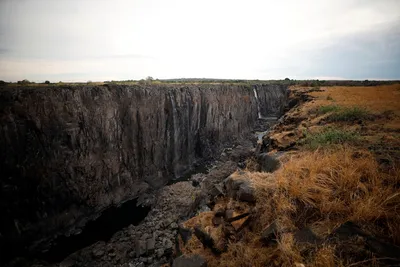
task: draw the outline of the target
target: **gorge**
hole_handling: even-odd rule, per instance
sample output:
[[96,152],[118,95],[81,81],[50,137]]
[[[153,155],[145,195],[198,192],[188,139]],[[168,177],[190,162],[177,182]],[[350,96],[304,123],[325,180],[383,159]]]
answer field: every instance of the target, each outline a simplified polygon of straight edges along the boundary
[[[126,85],[106,84],[102,85],[20,86],[0,88],[0,167],[1,171],[0,186],[0,205],[2,217],[0,228],[0,243],[3,261],[32,252],[46,248],[51,240],[76,236],[89,225],[108,211],[129,202],[153,208],[154,202],[160,202],[158,198],[154,200],[155,192],[174,180],[189,174],[210,159],[218,158],[224,148],[247,137],[262,118],[278,117],[284,113],[288,98],[288,89],[286,85],[244,84],[172,84]],[[131,224],[137,224],[141,220],[132,219]],[[25,251],[20,255],[15,251]]]

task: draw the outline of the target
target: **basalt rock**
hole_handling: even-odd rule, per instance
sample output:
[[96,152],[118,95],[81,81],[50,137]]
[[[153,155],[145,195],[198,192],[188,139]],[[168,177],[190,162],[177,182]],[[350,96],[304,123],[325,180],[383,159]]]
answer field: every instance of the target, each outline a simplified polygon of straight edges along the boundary
[[206,267],[207,265],[207,263],[204,258],[198,255],[194,254],[195,255],[188,255],[190,256],[183,255],[175,259],[172,265],[172,267]]
[[90,214],[94,214],[108,207],[153,191],[165,185],[172,179],[182,176],[197,163],[220,153],[223,145],[243,136],[250,131],[259,117],[279,116],[284,110],[288,95],[286,86],[260,84],[255,86],[235,85],[190,85],[186,86],[148,85],[135,86],[117,85],[98,86],[86,85],[62,86],[57,87],[39,86],[0,87],[0,207],[2,218],[0,224],[1,250],[17,251],[21,247],[74,225]]
[[224,183],[226,190],[228,196],[241,201],[250,202],[255,202],[256,200],[255,192],[255,188],[248,177],[247,178],[247,173],[242,171],[239,171],[234,173],[224,180]]

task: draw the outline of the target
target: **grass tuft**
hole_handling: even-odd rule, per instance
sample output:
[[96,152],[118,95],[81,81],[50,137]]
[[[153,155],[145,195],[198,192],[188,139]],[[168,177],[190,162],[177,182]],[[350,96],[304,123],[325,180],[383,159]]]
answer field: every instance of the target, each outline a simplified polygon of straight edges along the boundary
[[367,120],[372,118],[372,117],[369,111],[364,108],[356,107],[351,107],[349,108],[341,108],[338,110],[334,112],[329,116],[329,120],[335,122],[344,121],[348,121]]
[[340,110],[340,107],[335,105],[329,105],[325,106],[321,106],[318,110],[318,114],[324,114],[334,112],[336,112]]
[[332,113],[328,116],[328,120],[332,122],[349,121],[365,120],[372,119],[372,115],[367,109],[360,107],[355,106],[353,107],[342,107],[335,105],[329,105],[325,106],[320,106],[317,113],[321,115],[329,113]]
[[355,132],[343,130],[342,129],[326,128],[322,132],[316,133],[306,133],[306,137],[303,141],[303,143],[306,147],[311,149],[315,149],[319,147],[326,147],[332,145],[342,144],[355,142],[360,139],[359,134]]

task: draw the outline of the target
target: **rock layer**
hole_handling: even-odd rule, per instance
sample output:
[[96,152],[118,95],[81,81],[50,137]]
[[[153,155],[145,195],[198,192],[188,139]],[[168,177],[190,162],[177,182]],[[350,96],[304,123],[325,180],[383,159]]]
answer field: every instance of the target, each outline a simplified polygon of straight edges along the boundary
[[163,186],[170,180],[183,175],[196,164],[216,154],[223,144],[239,138],[250,131],[259,117],[278,116],[283,112],[287,98],[286,86],[260,84],[255,86],[243,85],[156,85],[134,86],[111,85],[101,86],[62,86],[8,87],[0,88],[0,166],[1,172],[0,205],[2,217],[0,232],[0,241],[9,248],[15,243],[33,240],[39,235],[45,236],[75,224],[88,214],[98,212],[104,208],[139,196],[144,193]]

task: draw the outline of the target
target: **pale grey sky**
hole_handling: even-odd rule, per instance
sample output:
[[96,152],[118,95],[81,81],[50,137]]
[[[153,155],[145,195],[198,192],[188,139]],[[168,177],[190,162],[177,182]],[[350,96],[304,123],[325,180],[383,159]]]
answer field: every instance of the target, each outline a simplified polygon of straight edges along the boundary
[[91,81],[139,79],[149,76],[156,78],[179,78],[183,77],[202,78],[277,79],[288,77],[299,79],[315,78],[360,79],[400,79],[400,0],[280,0],[136,0],[0,0],[0,80],[13,81],[25,79],[40,82],[44,80],[57,81]]

